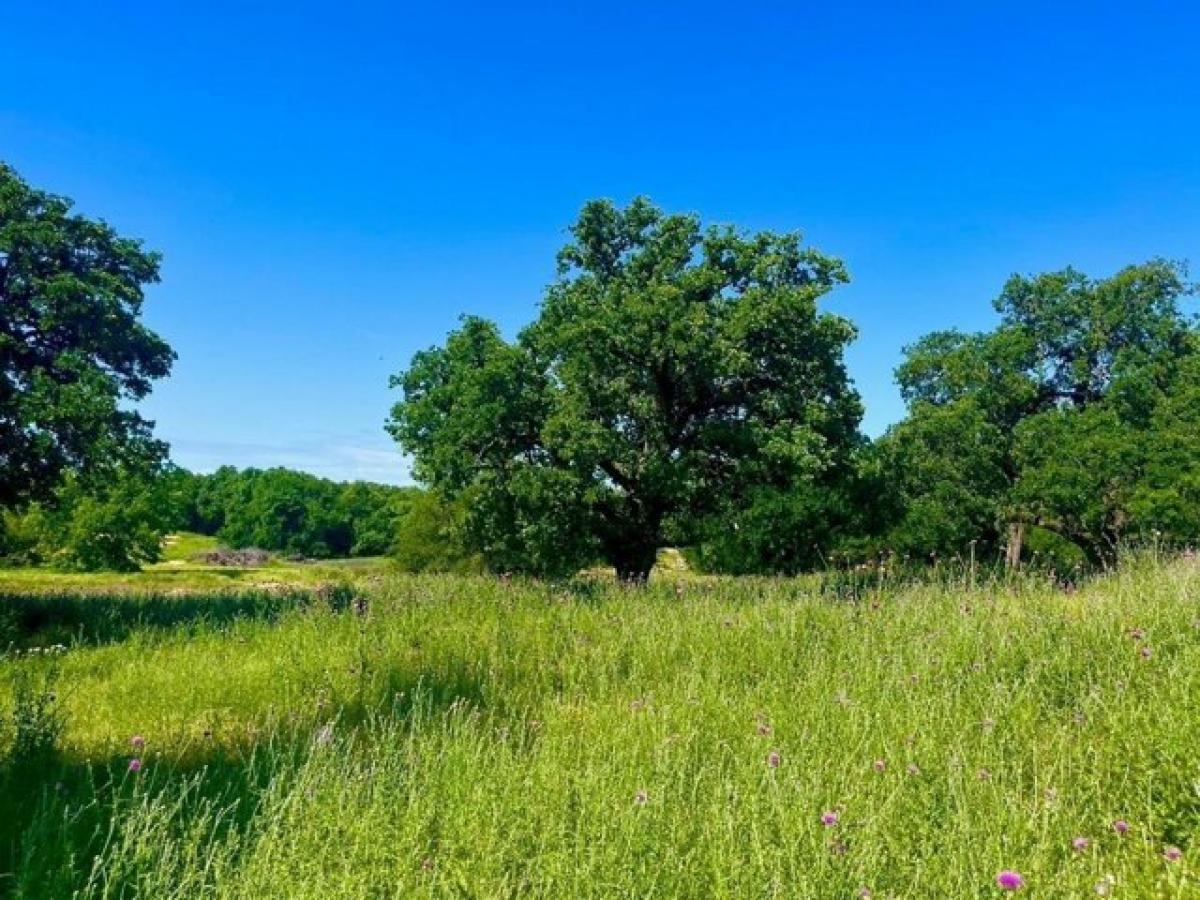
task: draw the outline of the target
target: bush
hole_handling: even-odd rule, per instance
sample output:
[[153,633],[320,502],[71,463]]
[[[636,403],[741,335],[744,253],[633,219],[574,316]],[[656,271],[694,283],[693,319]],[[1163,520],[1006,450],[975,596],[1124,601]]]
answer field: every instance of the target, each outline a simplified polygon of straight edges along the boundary
[[443,500],[433,493],[426,493],[414,500],[400,522],[393,555],[399,567],[407,572],[449,572],[462,573],[477,572],[483,569],[482,561],[465,549],[462,539],[464,512],[461,507]]

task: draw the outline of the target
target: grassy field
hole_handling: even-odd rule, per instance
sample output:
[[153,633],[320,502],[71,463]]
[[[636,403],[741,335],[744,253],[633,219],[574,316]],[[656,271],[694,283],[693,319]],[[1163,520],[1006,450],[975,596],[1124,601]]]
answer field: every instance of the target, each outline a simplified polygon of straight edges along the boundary
[[338,590],[222,592],[205,595],[70,595],[65,584],[23,596],[2,579],[12,650],[0,664],[0,702],[6,723],[0,784],[0,889],[20,897],[829,897],[961,898],[998,896],[997,873],[1013,869],[1032,897],[1200,897],[1200,570],[1194,562],[1143,562],[1068,593],[1031,580],[984,589],[957,585],[881,588],[848,602],[820,594],[814,580],[662,579],[638,593],[593,580],[566,588],[479,578],[376,576],[340,582]]
[[164,542],[162,560],[134,573],[72,573],[43,568],[0,568],[0,595],[32,593],[42,594],[83,592],[102,595],[159,593],[169,595],[173,592],[190,595],[202,592],[276,591],[291,588],[308,588],[334,582],[356,581],[390,573],[391,565],[386,558],[372,557],[296,562],[276,558],[259,568],[212,565],[196,561],[199,555],[219,548],[217,538],[197,534],[181,533],[168,536]]

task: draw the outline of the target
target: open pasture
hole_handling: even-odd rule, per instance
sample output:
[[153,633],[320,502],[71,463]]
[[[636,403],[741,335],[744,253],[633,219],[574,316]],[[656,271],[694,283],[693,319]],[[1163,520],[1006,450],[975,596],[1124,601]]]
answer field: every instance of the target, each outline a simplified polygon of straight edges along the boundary
[[1000,871],[1017,871],[1031,897],[1196,897],[1200,821],[1200,568],[1142,561],[1069,594],[1033,579],[993,586],[882,587],[851,601],[822,595],[814,580],[664,578],[637,592],[592,579],[569,587],[458,577],[388,577],[332,599],[293,593],[288,607],[220,594],[171,621],[144,615],[130,597],[113,613],[140,623],[131,628],[78,628],[65,650],[36,651],[38,634],[24,634],[0,665],[5,723],[0,855],[3,890],[20,897],[331,897],[470,896],[975,897],[996,896]]

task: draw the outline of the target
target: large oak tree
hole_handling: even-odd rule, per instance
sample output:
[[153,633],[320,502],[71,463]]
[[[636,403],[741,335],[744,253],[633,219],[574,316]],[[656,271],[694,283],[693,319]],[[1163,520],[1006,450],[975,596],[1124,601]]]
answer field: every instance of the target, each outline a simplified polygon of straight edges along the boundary
[[509,343],[490,322],[468,317],[443,346],[421,352],[393,383],[403,391],[388,428],[414,460],[414,475],[465,510],[468,541],[494,568],[563,574],[595,559],[605,559],[628,581],[644,580],[665,540],[687,540],[705,517],[739,507],[761,487],[815,482],[844,467],[856,440],[861,404],[846,375],[842,352],[856,332],[847,320],[818,310],[818,299],[847,278],[841,262],[801,245],[799,234],[743,233],[728,227],[703,227],[696,216],[665,214],[643,198],[622,209],[604,200],[586,204],[558,258],[558,277],[547,290],[537,319]]
[[[1163,411],[1190,387],[1199,345],[1195,326],[1181,306],[1191,289],[1181,266],[1160,259],[1125,268],[1107,279],[1092,279],[1074,269],[1009,279],[994,305],[1001,318],[997,328],[987,333],[934,332],[910,347],[897,375],[910,414],[879,443],[905,512],[891,539],[904,550],[964,552],[971,541],[993,548],[1006,547],[1010,564],[1018,562],[1027,528],[1036,525],[1076,544],[1095,562],[1111,561],[1121,541],[1160,522],[1143,498],[1155,493],[1179,501],[1169,469],[1181,477],[1200,468],[1200,445],[1167,426]],[[1198,533],[1181,530],[1172,536],[1179,541],[1194,540]]]
[[0,162],[0,507],[47,497],[69,471],[84,478],[158,460],[166,449],[152,438],[150,425],[129,404],[147,395],[154,380],[167,375],[175,356],[167,344],[140,321],[144,286],[158,280],[159,257],[134,240],[119,236],[108,224],[72,214],[69,200],[30,187],[8,166]]

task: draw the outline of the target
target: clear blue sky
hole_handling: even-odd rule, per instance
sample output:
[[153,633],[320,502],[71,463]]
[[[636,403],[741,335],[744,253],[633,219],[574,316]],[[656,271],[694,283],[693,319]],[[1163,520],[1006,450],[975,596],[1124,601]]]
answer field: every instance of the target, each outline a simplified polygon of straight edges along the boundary
[[1153,255],[1200,260],[1200,11],[1190,2],[1086,3],[587,3],[508,4],[47,2],[6,3],[0,43],[0,155],[34,184],[63,194],[164,253],[163,283],[152,290],[145,317],[180,353],[176,370],[145,406],[181,464],[205,471],[221,463],[294,466],[333,477],[404,481],[407,469],[381,428],[392,399],[386,380],[420,348],[439,342],[463,311],[493,317],[511,334],[532,318],[566,226],[586,198],[649,195],[662,206],[752,228],[801,229],[813,245],[847,260],[854,282],[831,296],[827,307],[855,320],[861,335],[847,358],[868,410],[864,428],[875,435],[903,412],[891,375],[903,345],[937,327],[985,328],[992,320],[990,301],[1007,275],[1075,265],[1098,276]]

